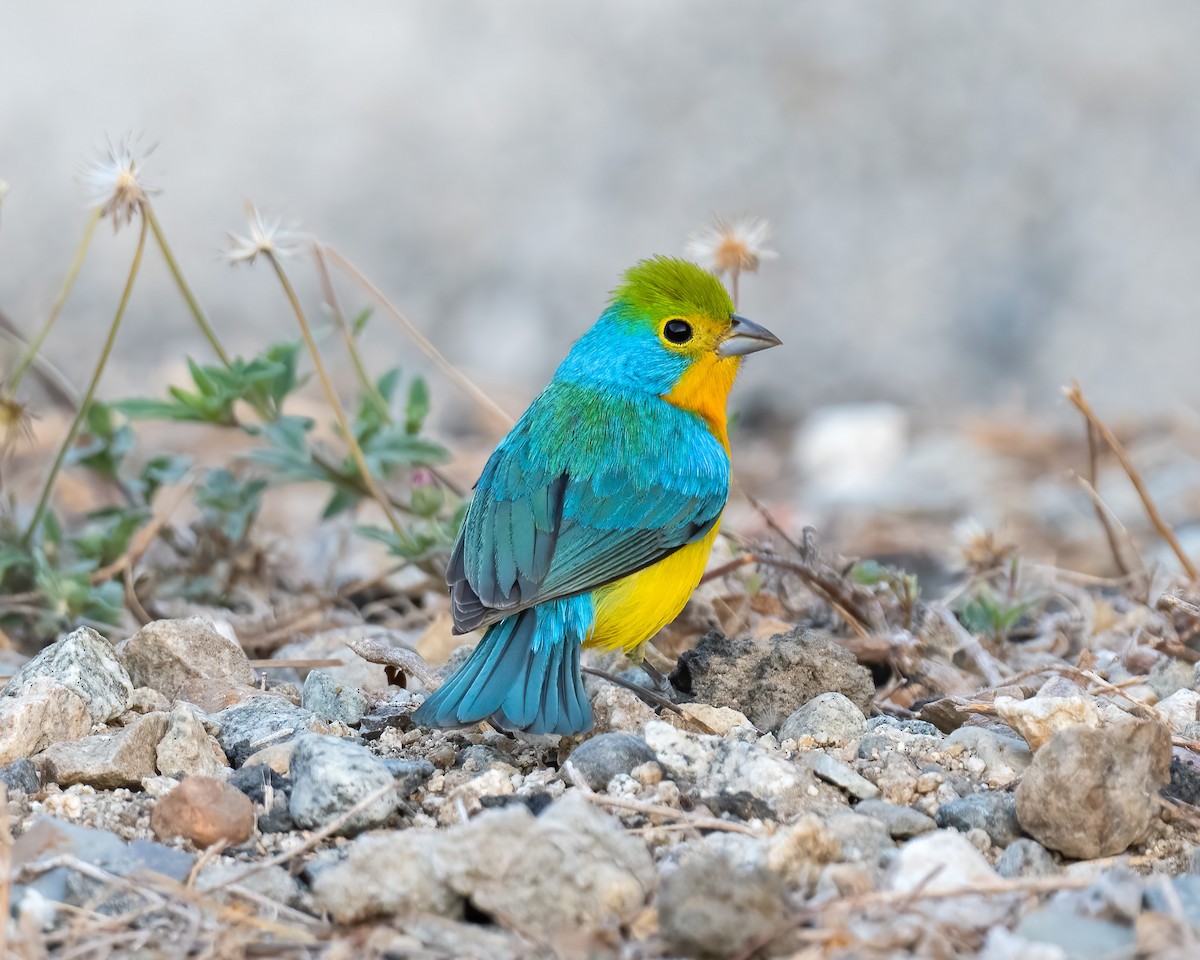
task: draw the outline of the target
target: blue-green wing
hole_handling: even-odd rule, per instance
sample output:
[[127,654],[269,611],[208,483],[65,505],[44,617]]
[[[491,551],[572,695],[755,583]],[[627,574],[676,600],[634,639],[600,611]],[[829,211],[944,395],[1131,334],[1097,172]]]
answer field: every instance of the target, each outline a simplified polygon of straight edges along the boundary
[[467,632],[537,603],[589,591],[657,562],[678,548],[703,537],[718,520],[728,495],[729,465],[727,453],[701,420],[654,397],[638,398],[598,394],[566,383],[550,386],[494,452],[483,471],[447,571],[456,631]]

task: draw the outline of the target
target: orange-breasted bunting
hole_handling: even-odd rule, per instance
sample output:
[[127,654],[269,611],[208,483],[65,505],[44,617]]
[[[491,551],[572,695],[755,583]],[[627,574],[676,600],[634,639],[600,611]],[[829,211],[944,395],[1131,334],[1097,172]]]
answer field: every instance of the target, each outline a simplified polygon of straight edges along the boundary
[[724,287],[714,275],[687,261],[657,257],[630,268],[599,320],[575,344],[548,385],[493,452],[481,475],[446,571],[456,633],[487,628],[468,660],[419,707],[413,720],[424,725],[456,726],[488,719],[505,729],[570,735],[591,729],[592,713],[579,672],[581,646],[637,653],[650,638],[678,615],[703,574],[728,495],[730,470],[725,404],[743,356],[780,343],[770,331],[738,315]]

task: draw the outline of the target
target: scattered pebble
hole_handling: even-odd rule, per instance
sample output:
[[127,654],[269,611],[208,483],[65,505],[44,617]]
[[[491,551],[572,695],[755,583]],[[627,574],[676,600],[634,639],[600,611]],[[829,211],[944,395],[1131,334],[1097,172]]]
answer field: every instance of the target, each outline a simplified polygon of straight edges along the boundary
[[857,799],[868,800],[877,798],[880,792],[879,788],[859,774],[847,764],[827,754],[819,753],[812,758],[811,769],[817,777],[836,786]]
[[166,732],[156,747],[156,765],[159,773],[179,779],[187,776],[226,777],[229,772],[229,764],[218,743],[207,731],[191,706],[182,702],[169,715],[169,722]]
[[94,723],[104,723],[119,716],[128,709],[133,689],[130,676],[119,661],[111,645],[94,629],[82,627],[42,650],[10,679],[3,691],[4,697],[18,697],[32,691],[32,685],[40,678],[50,678],[79,696],[84,701],[89,716]]
[[934,819],[910,807],[894,804],[883,800],[869,799],[861,802],[855,808],[855,812],[881,821],[887,829],[890,836],[895,839],[908,839],[938,829]]
[[986,833],[992,845],[1003,848],[1019,837],[1022,833],[1016,812],[1016,802],[1013,794],[994,791],[970,794],[941,805],[934,816],[938,827],[955,829],[965,833],[973,829],[981,829]]
[[151,818],[151,826],[156,836],[163,840],[181,837],[198,847],[205,848],[219,842],[233,845],[245,842],[253,835],[256,823],[253,804],[245,794],[222,780],[203,776],[192,776],[156,802]]
[[22,696],[0,696],[0,763],[5,764],[34,755],[49,746],[65,743],[90,733],[92,726],[87,700],[50,676],[42,676],[25,683]]
[[[321,828],[344,814],[360,801],[395,779],[382,760],[365,747],[330,736],[307,734],[298,738],[293,749],[290,768],[292,785],[289,801],[289,811],[294,824],[303,829]],[[381,825],[391,816],[402,799],[400,789],[383,795],[372,804],[346,821],[338,832],[349,835]]]
[[41,788],[41,778],[36,765],[26,758],[22,758],[0,767],[0,782],[10,794],[16,792],[32,795],[38,793]]
[[603,733],[588,739],[573,750],[567,760],[573,772],[578,773],[592,790],[604,790],[611,779],[619,774],[631,774],[639,765],[657,760],[656,755],[643,738],[626,733]]
[[685,857],[677,868],[665,876],[657,901],[661,933],[672,954],[716,960],[739,955],[757,940],[773,933],[783,925],[788,913],[787,889],[777,874],[763,866],[739,862],[719,849],[705,849]]
[[46,781],[61,785],[84,784],[103,789],[139,786],[143,779],[157,775],[157,748],[168,727],[167,714],[155,713],[141,716],[126,726],[77,740],[54,743],[36,758]]
[[300,732],[316,726],[316,718],[308,711],[296,706],[281,698],[272,696],[250,698],[212,715],[212,720],[219,724],[218,743],[233,766],[240,766],[253,754],[264,748],[290,742]]
[[362,690],[355,686],[338,681],[330,674],[322,670],[311,670],[304,682],[301,694],[301,706],[326,720],[343,722],[349,725],[356,725],[368,713],[368,701]]
[[779,729],[778,737],[779,741],[796,740],[803,746],[843,746],[860,737],[866,728],[866,718],[862,710],[846,696],[838,692],[822,693],[806,703],[787,718]]
[[1171,740],[1168,729],[1160,723],[1131,720],[1101,727],[1074,726],[1061,730],[1037,752],[1016,791],[1016,811],[1023,830],[1047,847],[1079,860],[1118,855],[1145,836],[1158,810],[1158,791],[1170,781]]
[[211,622],[200,618],[157,620],[145,625],[132,637],[120,645],[117,652],[135,685],[151,687],[168,696],[173,696],[184,682],[195,678],[218,679],[249,685],[254,679],[247,656],[240,646],[216,630]]

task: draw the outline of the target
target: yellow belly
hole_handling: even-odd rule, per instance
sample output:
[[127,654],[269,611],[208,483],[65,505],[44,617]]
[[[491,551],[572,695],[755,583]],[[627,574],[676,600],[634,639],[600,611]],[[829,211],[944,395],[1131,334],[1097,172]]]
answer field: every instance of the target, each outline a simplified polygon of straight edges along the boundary
[[704,573],[719,526],[719,520],[703,539],[683,547],[653,565],[595,591],[595,626],[584,646],[610,651],[619,649],[631,655],[679,614]]

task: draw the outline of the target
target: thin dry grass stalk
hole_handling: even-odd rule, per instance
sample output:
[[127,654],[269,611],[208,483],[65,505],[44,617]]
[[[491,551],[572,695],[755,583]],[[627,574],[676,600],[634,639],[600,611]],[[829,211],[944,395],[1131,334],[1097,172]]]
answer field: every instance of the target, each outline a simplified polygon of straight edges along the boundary
[[379,504],[394,532],[402,534],[402,527],[392,507],[390,499],[384,492],[366,463],[365,457],[323,361],[320,351],[298,297],[274,248],[261,250],[272,266],[297,319],[327,401],[332,409],[344,439],[372,497]]
[[1200,578],[1200,572],[1182,548],[1171,527],[1162,516],[1150,495],[1140,474],[1120,441],[1112,431],[1096,414],[1077,383],[1073,382],[1071,386],[1064,389],[1064,395],[1098,432],[1117,458],[1134,487],[1152,524],[1158,533],[1170,547],[1179,561],[1190,581],[1197,582]]
[[322,842],[338,833],[347,822],[398,788],[398,782],[392,781],[373,791],[320,829],[314,832],[302,843],[296,847],[279,853],[249,866],[232,876],[203,888],[200,893],[208,893],[235,885],[240,885],[248,878],[270,867],[288,862],[315,848]]
[[97,226],[101,218],[101,207],[96,207],[90,216],[66,277],[46,320],[24,350],[12,372],[6,380],[5,385],[9,392],[15,392],[24,375],[40,351],[42,345],[56,322],[72,291],[86,257]]
[[332,247],[321,245],[326,254],[352,279],[364,288],[393,318],[405,331],[418,347],[444,374],[470,397],[505,431],[513,426],[515,419],[504,410],[461,371],[447,360],[430,340],[349,260]]
[[40,497],[31,520],[23,535],[22,542],[28,544],[43,520],[58,476],[61,470],[68,452],[73,444],[95,396],[99,383],[111,354],[139,272],[147,236],[147,220],[143,215],[137,245],[119,304],[89,384],[66,436],[61,444],[42,489]]

